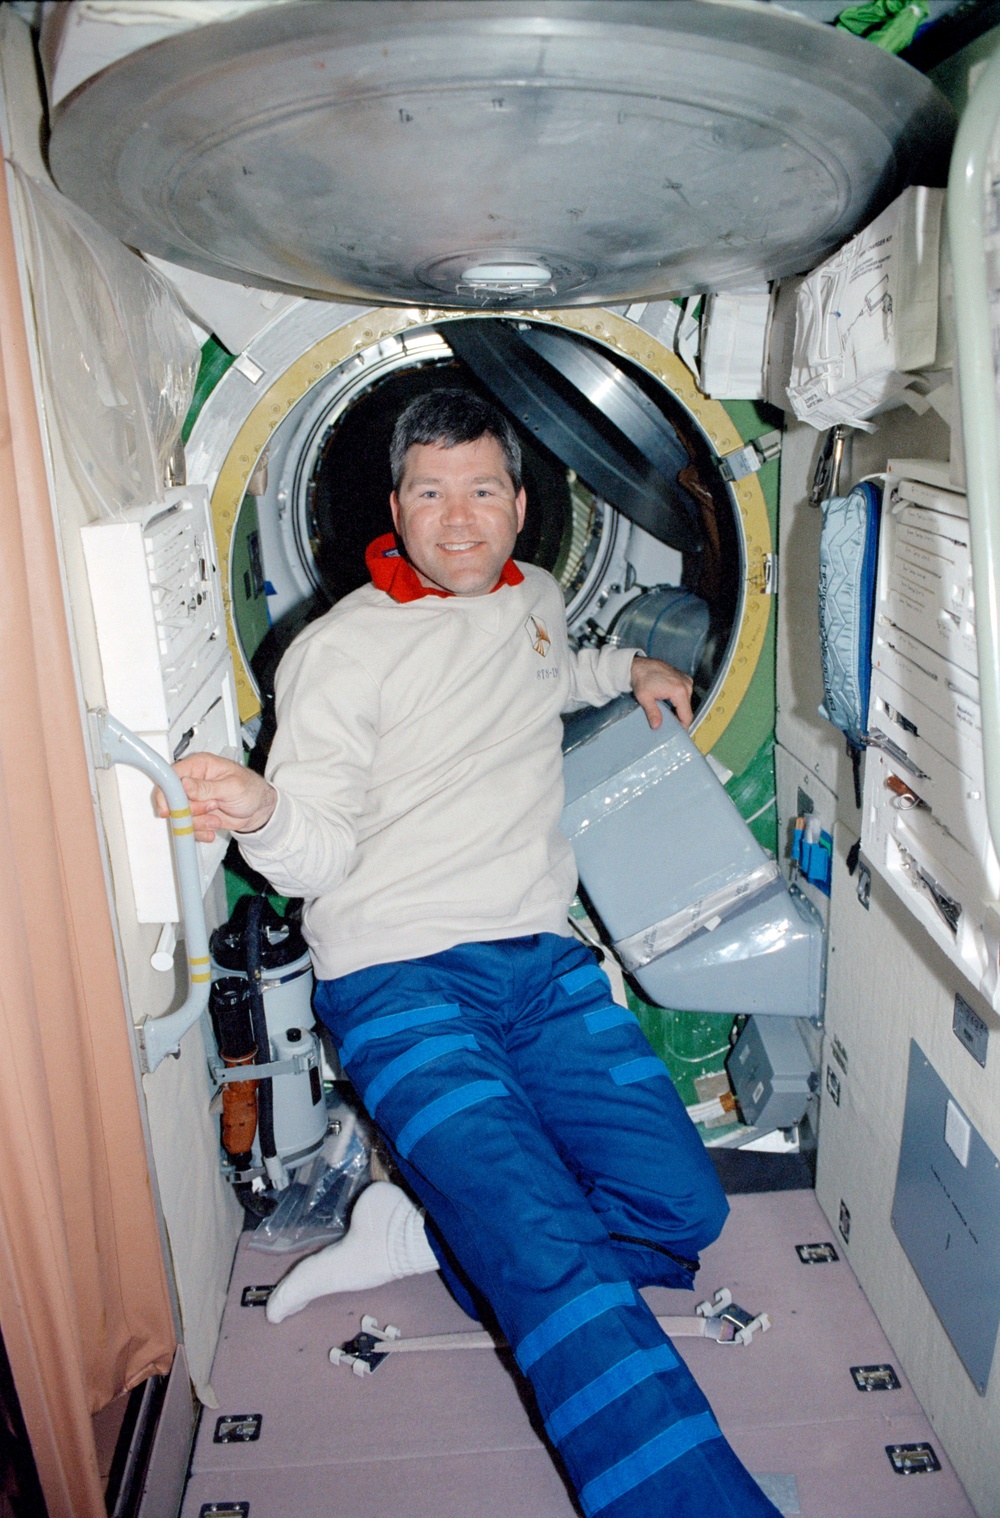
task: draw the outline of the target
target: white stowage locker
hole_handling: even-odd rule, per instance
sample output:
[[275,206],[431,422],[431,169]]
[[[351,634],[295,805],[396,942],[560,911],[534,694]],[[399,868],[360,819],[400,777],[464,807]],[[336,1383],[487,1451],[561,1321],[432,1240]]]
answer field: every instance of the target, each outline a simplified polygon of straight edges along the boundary
[[1000,867],[990,838],[985,799],[981,715],[968,520],[964,496],[948,488],[948,467],[923,461],[894,461],[889,464],[880,548],[869,725],[871,743],[866,770],[862,834],[863,851],[947,955],[993,1005],[1000,1010]]
[[[235,760],[239,752],[238,719],[214,541],[204,486],[172,490],[158,503],[124,512],[119,519],[90,524],[81,529],[109,711],[164,757],[173,761],[186,751],[208,750]],[[180,919],[166,822],[154,815],[149,781],[137,771],[119,766],[115,772],[122,812],[138,921],[166,923]],[[220,834],[212,844],[199,844],[203,887],[205,891],[225,853],[226,841]]]

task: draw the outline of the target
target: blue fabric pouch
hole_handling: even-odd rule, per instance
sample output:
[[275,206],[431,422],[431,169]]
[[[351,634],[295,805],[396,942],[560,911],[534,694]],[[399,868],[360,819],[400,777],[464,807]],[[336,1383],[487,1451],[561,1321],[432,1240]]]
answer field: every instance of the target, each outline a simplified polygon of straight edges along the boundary
[[867,742],[867,729],[881,493],[879,486],[864,481],[844,496],[834,496],[822,502],[823,520],[820,545],[819,596],[820,640],[824,697],[819,713],[844,733],[852,750],[859,751]]

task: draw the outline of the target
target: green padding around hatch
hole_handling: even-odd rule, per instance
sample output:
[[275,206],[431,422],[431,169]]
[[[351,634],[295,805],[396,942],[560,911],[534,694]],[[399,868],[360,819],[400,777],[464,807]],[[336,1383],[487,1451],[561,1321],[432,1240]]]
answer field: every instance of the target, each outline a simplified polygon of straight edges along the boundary
[[662,1009],[646,1003],[629,985],[627,991],[628,1001],[653,1049],[666,1065],[679,1095],[687,1107],[699,1101],[694,1082],[697,1077],[721,1070],[729,1047],[729,1036],[734,1020],[731,1014],[692,1013]]
[[233,840],[227,853],[224,865],[227,907],[227,916],[231,917],[239,900],[244,896],[265,893],[272,907],[282,916],[286,916],[289,899],[269,889],[267,881],[249,867],[239,854],[237,846]]
[[712,756],[735,775],[741,775],[753,762],[762,745],[773,739],[775,715],[775,637],[776,623],[775,608],[772,604],[765,636],[756,668],[740,705],[727,727],[712,748]]
[[182,429],[182,442],[187,443],[199,414],[206,400],[224,374],[235,361],[234,356],[210,335],[201,348],[201,359],[192,402]]
[[[773,742],[776,697],[775,665],[776,613],[773,596],[767,629],[753,676],[738,709],[712,749],[712,755],[738,778],[750,768],[763,746]],[[783,419],[780,413],[760,401],[723,401],[723,407],[742,436],[749,440],[781,427]],[[757,477],[764,499],[773,544],[777,542],[777,516],[780,476],[780,456],[761,467]]]
[[269,630],[270,624],[260,544],[259,522],[256,497],[248,494],[244,500],[233,535],[231,549],[231,578],[233,611],[239,626],[242,643],[247,657],[252,661]]
[[918,30],[928,20],[929,12],[926,0],[870,0],[870,2],[846,7],[836,18],[835,26],[864,38],[889,53],[896,54],[905,50],[913,40]]
[[759,844],[773,855],[777,854],[777,827],[776,790],[773,735],[769,735],[741,775],[732,777],[725,787]]

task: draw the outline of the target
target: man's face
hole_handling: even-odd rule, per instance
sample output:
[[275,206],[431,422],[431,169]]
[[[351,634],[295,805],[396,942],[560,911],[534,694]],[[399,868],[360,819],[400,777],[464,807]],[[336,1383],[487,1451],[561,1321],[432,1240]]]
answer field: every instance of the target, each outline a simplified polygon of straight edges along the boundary
[[422,584],[466,597],[491,592],[511,551],[525,515],[525,491],[515,491],[498,442],[492,435],[486,434],[473,442],[448,448],[436,444],[411,446],[406,453],[402,481],[391,497],[394,525]]

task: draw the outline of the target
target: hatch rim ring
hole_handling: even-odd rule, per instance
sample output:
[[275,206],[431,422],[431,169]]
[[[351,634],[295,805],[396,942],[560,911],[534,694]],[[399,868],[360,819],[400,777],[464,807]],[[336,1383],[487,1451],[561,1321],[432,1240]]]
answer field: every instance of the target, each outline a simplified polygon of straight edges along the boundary
[[[240,720],[247,723],[261,711],[255,684],[242,656],[232,608],[231,541],[249,481],[260,457],[279,425],[310,389],[348,359],[384,339],[416,327],[469,318],[466,310],[451,308],[373,308],[322,337],[273,379],[238,429],[220,466],[212,491],[211,504],[230,652],[233,660]],[[732,501],[743,555],[740,601],[723,671],[716,678],[713,697],[698,714],[691,734],[700,752],[708,753],[726,730],[746,694],[764,648],[772,607],[767,568],[774,545],[765,499],[756,473],[727,486]],[[660,380],[683,407],[720,457],[743,446],[745,441],[721,402],[703,395],[681,358],[636,324],[603,308],[501,311],[481,312],[482,319],[520,319],[567,328],[618,352]]]

